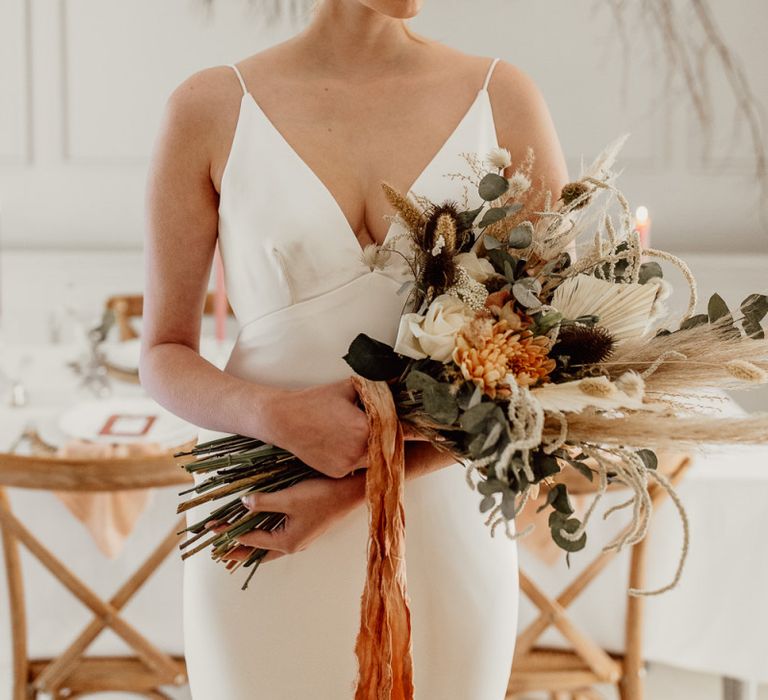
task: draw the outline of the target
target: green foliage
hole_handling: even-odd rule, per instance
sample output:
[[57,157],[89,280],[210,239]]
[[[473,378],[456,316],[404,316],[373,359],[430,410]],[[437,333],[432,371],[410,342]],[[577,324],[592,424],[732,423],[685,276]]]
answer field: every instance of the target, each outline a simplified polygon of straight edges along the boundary
[[495,173],[487,173],[481,180],[478,187],[478,192],[481,198],[486,201],[490,201],[500,198],[509,188],[509,181],[504,177]]
[[353,340],[343,358],[357,374],[374,381],[385,381],[398,377],[406,367],[408,359],[395,352],[392,347],[363,333],[359,333]]
[[639,272],[639,278],[638,280],[640,284],[644,284],[654,278],[663,278],[663,271],[659,263],[654,261],[650,261],[641,264]]
[[761,294],[751,294],[741,302],[740,309],[744,317],[742,321],[742,326],[746,336],[756,339],[765,339],[765,333],[761,325],[761,322],[768,312],[768,296]]

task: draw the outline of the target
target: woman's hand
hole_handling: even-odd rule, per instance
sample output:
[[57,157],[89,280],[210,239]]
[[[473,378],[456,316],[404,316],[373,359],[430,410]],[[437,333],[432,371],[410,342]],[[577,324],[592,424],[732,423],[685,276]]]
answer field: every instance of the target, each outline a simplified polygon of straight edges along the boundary
[[[357,469],[367,467],[367,446],[369,435],[369,426],[365,411],[361,408],[358,395],[350,376],[342,380],[298,390],[290,390],[283,393],[273,403],[269,421],[269,432],[272,442],[289,451],[307,464],[329,477],[340,478]],[[425,439],[408,426],[403,426],[405,440],[421,440]]]
[[[307,479],[293,486],[275,492],[265,493],[255,492],[244,497],[243,501],[250,511],[285,513],[286,517],[282,525],[274,531],[256,529],[237,538],[239,545],[226,555],[226,559],[239,560],[249,557],[254,547],[270,550],[261,561],[266,562],[284,555],[304,550],[313,541],[322,534],[334,523],[364,501],[365,474],[356,474],[340,479],[320,477]],[[224,530],[227,525],[219,525],[209,528],[217,532]]]
[[291,452],[304,462],[327,476],[335,478],[344,477],[352,471],[366,466],[368,434],[369,430],[367,416],[357,403],[358,395],[349,377],[342,380],[298,390],[286,391],[274,402],[269,419],[269,432],[274,443]]

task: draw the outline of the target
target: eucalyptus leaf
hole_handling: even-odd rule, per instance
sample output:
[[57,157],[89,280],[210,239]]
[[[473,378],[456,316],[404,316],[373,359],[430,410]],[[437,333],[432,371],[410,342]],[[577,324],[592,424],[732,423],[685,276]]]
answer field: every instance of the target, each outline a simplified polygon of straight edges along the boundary
[[481,387],[472,383],[474,387],[474,391],[469,401],[467,408],[469,409],[474,407],[481,403],[483,394]]
[[[548,495],[548,500],[554,509],[560,513],[568,515],[572,514],[574,510],[569,499],[566,486],[563,484],[556,484],[552,489]],[[549,496],[553,494],[550,501]]]
[[467,448],[471,458],[477,459],[483,455],[483,446],[486,437],[484,433],[480,433],[475,435],[470,441]]
[[457,404],[461,410],[465,410],[469,408],[475,392],[478,387],[473,382],[466,380],[459,385],[456,395]]
[[489,249],[487,257],[493,265],[496,271],[500,274],[505,274],[505,264],[508,263],[513,271],[518,261],[515,257],[505,250],[501,249]]
[[594,477],[594,473],[592,469],[585,464],[579,461],[572,459],[566,458],[566,461],[578,471],[586,478],[592,483]]
[[509,181],[504,177],[495,173],[487,173],[481,180],[478,187],[478,192],[481,198],[486,201],[491,201],[497,199],[509,189]]
[[508,521],[513,520],[515,516],[515,494],[510,490],[506,490],[502,493],[501,508],[501,515]]
[[509,233],[507,240],[507,245],[512,248],[526,248],[531,245],[533,238],[533,227],[530,222],[525,222],[512,229]]
[[655,470],[658,465],[658,459],[656,455],[652,450],[648,449],[641,449],[635,453],[641,458],[647,469]]
[[761,339],[765,338],[765,332],[760,323],[768,312],[768,296],[761,294],[752,294],[741,302],[740,308],[744,316],[742,324],[745,334],[749,337],[755,339]]
[[437,383],[437,380],[428,374],[415,369],[413,369],[408,374],[405,381],[406,387],[409,391],[417,391],[422,390]]
[[768,313],[768,296],[763,294],[751,294],[741,302],[740,308],[743,314],[752,318],[759,323]]
[[663,271],[661,266],[658,262],[650,261],[641,264],[639,272],[639,283],[644,284],[654,278],[663,278]]
[[480,512],[486,512],[490,510],[494,507],[496,503],[495,498],[491,495],[487,495],[481,500],[480,505]]
[[486,439],[482,447],[482,451],[484,452],[494,446],[498,441],[500,436],[503,429],[503,425],[497,422],[491,428],[486,437]]
[[460,425],[463,430],[470,433],[478,433],[482,428],[485,421],[492,413],[495,407],[494,403],[490,401],[482,402],[463,412],[460,419]]
[[547,454],[543,452],[536,452],[533,456],[533,471],[537,481],[555,475],[561,471],[560,465],[557,459],[552,455]]
[[679,329],[682,330],[687,330],[695,327],[701,325],[705,324],[709,322],[709,318],[708,314],[697,314],[681,322]]
[[495,237],[490,235],[486,235],[483,239],[483,244],[487,250],[496,249],[502,247],[502,243]]
[[493,478],[480,480],[477,485],[478,491],[483,495],[490,495],[499,492],[503,492],[507,486],[501,480]]
[[447,425],[451,425],[458,418],[459,410],[455,396],[450,392],[450,385],[443,383],[435,382],[423,388],[422,398],[425,411],[440,424]]
[[730,310],[725,302],[719,294],[715,293],[710,298],[708,304],[708,317],[710,323],[722,318],[730,315]]
[[497,222],[503,219],[507,216],[507,210],[503,207],[494,207],[487,210],[480,221],[478,225],[479,228],[484,228],[489,225]]
[[756,339],[765,339],[765,332],[760,323],[752,320],[752,318],[747,316],[743,319],[742,324],[745,333],[749,338]]
[[516,281],[513,285],[512,290],[514,298],[526,307],[537,307],[542,304],[537,295],[541,290],[541,285],[536,278],[526,277]]
[[561,530],[565,530],[569,534],[575,533],[582,524],[577,518],[569,518],[569,519],[552,527],[551,532],[552,537],[556,544],[562,549],[570,553],[582,550],[586,546],[587,536],[586,532],[582,533],[578,540],[574,541],[567,539],[562,536]]
[[475,219],[482,209],[485,206],[481,204],[480,206],[474,209],[465,211],[459,213],[457,219],[458,217],[459,225],[463,228],[470,228],[472,225]]

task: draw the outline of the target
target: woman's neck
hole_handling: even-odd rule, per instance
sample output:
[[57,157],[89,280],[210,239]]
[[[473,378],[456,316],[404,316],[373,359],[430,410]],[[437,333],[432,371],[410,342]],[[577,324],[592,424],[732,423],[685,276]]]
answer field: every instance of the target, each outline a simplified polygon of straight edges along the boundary
[[401,75],[415,68],[425,46],[413,40],[406,32],[403,19],[387,16],[371,9],[357,0],[323,0],[308,26],[289,41],[307,67],[312,66],[325,77],[342,79],[348,82],[369,81],[381,76]]

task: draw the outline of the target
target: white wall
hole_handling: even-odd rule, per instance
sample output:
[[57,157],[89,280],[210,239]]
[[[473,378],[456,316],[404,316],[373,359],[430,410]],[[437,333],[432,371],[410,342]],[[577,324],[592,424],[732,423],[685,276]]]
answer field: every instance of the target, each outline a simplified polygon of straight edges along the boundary
[[[236,61],[286,37],[291,28],[273,28],[266,33],[245,0],[216,0],[216,13],[210,18],[199,0],[0,0],[0,244],[5,248],[141,248],[144,182],[149,155],[164,100],[175,85],[199,68]],[[652,62],[655,44],[637,28],[629,28],[633,54],[623,79],[627,100],[622,99],[623,52],[606,0],[427,0],[423,11],[411,24],[417,31],[473,53],[500,56],[524,69],[537,80],[550,106],[573,177],[579,174],[579,158],[591,159],[608,141],[627,130],[632,134],[623,151],[621,185],[633,205],[646,204],[652,212],[655,244],[674,251],[768,252],[768,232],[761,229],[754,205],[757,199],[749,141],[744,130],[728,150],[733,103],[721,80],[713,81],[713,101],[719,105],[713,163],[705,166],[700,157],[701,134],[682,94],[677,100],[664,99],[662,59]],[[718,22],[742,59],[759,99],[768,102],[768,84],[763,33],[768,19],[768,5],[762,0],[741,0],[736,13],[726,0],[712,0]]]

